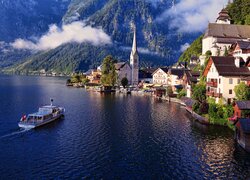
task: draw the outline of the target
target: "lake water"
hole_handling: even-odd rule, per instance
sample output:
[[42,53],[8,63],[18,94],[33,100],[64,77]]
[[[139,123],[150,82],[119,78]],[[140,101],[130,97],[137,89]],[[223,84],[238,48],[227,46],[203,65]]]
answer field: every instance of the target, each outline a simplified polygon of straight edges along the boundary
[[[83,178],[126,179],[225,179],[233,178],[242,179],[250,177],[250,155],[237,145],[233,139],[233,132],[227,128],[201,125],[191,120],[185,109],[174,103],[161,102],[148,97],[117,95],[102,95],[92,92],[88,92],[83,89],[70,88],[65,86],[65,79],[60,78],[13,76],[0,76],[0,179],[79,179]],[[48,104],[50,97],[54,98],[55,103],[66,108],[65,118],[37,129],[24,132],[18,128],[17,123],[23,113],[30,113],[36,111],[40,105]]]

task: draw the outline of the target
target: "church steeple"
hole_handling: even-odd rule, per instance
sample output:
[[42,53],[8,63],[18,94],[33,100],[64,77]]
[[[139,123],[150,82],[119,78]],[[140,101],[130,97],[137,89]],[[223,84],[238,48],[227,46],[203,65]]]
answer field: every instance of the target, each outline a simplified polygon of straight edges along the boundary
[[133,42],[132,48],[130,56],[130,64],[132,73],[131,74],[131,84],[134,85],[138,85],[138,81],[139,69],[139,58],[137,48],[137,43],[136,32],[136,28],[134,25],[134,29]]
[[132,55],[138,54],[137,51],[137,45],[136,32],[136,27],[134,27],[134,31],[133,42],[131,54]]
[[221,24],[231,24],[231,19],[229,15],[227,10],[224,8],[223,8],[219,14],[219,16],[216,21],[216,23]]

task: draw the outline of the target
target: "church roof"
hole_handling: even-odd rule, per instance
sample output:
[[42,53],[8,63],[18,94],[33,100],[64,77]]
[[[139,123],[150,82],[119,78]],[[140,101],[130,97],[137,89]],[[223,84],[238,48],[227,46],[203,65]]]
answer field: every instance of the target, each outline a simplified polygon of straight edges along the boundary
[[225,24],[209,23],[208,27],[205,33],[204,39],[208,37],[214,37],[227,38],[244,39],[250,38],[250,25],[241,25]]
[[119,63],[115,63],[115,69],[118,70],[122,69],[127,63],[128,65],[128,62],[117,62]]
[[231,20],[230,16],[229,16],[228,12],[224,7],[219,14],[219,18],[218,16],[217,20],[228,20],[226,19]]

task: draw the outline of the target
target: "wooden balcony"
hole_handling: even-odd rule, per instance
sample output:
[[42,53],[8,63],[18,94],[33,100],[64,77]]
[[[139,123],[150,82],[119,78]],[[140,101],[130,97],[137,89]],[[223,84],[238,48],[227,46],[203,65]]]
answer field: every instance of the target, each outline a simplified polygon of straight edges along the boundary
[[214,81],[209,81],[211,82],[207,82],[207,86],[213,87],[217,87],[218,85],[218,83]]
[[206,95],[207,96],[215,97],[214,96],[214,92],[208,92],[207,90]]
[[221,98],[222,96],[222,94],[220,93],[214,93],[214,97]]

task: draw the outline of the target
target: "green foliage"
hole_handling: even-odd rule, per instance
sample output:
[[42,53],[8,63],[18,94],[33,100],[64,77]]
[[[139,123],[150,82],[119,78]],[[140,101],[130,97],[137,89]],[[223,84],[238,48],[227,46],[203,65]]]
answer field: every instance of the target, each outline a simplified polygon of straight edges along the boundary
[[193,90],[192,97],[195,101],[196,100],[201,103],[206,100],[206,85],[203,83],[197,83],[199,84],[195,85]]
[[246,25],[250,25],[250,14],[248,15],[247,15],[245,19],[245,23]]
[[231,105],[226,105],[216,104],[214,100],[213,102],[210,98],[208,101],[209,102],[209,106],[208,111],[209,119],[210,123],[215,124],[224,125],[228,125],[229,127],[228,118],[231,117],[233,114],[233,106]]
[[236,24],[240,24],[245,25],[243,24],[248,24],[249,22],[250,9],[249,0],[234,0],[234,2],[227,7],[228,11],[229,11],[229,15],[230,15],[235,25]]
[[167,89],[167,95],[172,95],[173,93],[172,87],[170,86],[168,86]]
[[117,74],[115,68],[115,63],[114,65],[115,59],[110,55],[108,55],[108,56],[104,58],[102,65],[102,72],[101,81],[102,85],[107,86],[112,86],[112,88],[115,84],[117,80]]
[[197,56],[197,57],[201,55],[202,53],[202,41],[203,35],[202,35],[196,39],[184,53],[180,56],[179,61],[180,62],[189,62],[192,56]]
[[89,83],[90,80],[86,78],[86,76],[82,78],[81,77],[81,81],[84,85],[88,83]]
[[207,114],[208,112],[209,105],[208,104],[205,100],[201,103],[200,104],[198,114],[202,115],[203,114]]
[[125,76],[123,79],[122,77],[121,83],[124,89],[128,84],[128,80]]
[[213,53],[209,50],[205,53],[206,57],[210,57],[212,54]]
[[234,91],[236,95],[237,100],[250,100],[250,87],[245,84],[246,83],[241,82],[239,85],[235,86]]
[[229,52],[228,54],[228,49],[229,48],[225,47],[224,54],[224,56],[228,56]]
[[179,98],[184,97],[188,94],[187,93],[185,89],[182,89],[177,96],[177,98],[181,99]]
[[242,117],[246,118],[250,118],[250,110],[243,110],[241,116],[242,114]]
[[[197,101],[193,104],[192,109],[194,112],[198,112],[200,106],[200,103]],[[199,114],[200,113],[198,113],[198,114]]]
[[73,75],[71,78],[71,82],[73,83],[77,83],[81,82],[81,80],[80,75],[76,74],[77,75]]

